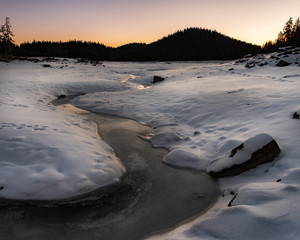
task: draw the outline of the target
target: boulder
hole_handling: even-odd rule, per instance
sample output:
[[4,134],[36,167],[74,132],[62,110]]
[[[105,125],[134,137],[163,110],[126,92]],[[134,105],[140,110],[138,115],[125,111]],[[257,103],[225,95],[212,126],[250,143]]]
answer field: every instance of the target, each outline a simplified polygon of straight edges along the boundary
[[62,94],[58,96],[58,99],[65,99],[66,97],[66,95]]
[[249,62],[247,63],[246,63],[245,67],[247,68],[251,68],[255,67],[255,64],[257,63],[253,62]]
[[201,158],[194,154],[190,152],[184,150],[178,149],[174,149],[167,154],[162,161],[165,163],[174,167],[188,169],[204,169],[208,166],[205,166],[205,163]]
[[279,67],[284,67],[289,65],[292,63],[289,63],[283,60],[281,60],[275,65]]
[[153,79],[152,83],[156,83],[159,82],[164,81],[164,78],[159,76],[154,76]]
[[293,119],[300,119],[300,116],[297,110],[293,115]]
[[218,178],[232,176],[237,175],[250,169],[254,168],[259,165],[268,162],[272,161],[278,156],[281,151],[277,143],[270,135],[266,134],[259,134],[249,139],[232,150],[228,156],[224,158],[219,159],[213,162],[210,168],[209,173],[213,176]]
[[263,66],[268,65],[268,62],[263,62],[259,63],[259,66]]

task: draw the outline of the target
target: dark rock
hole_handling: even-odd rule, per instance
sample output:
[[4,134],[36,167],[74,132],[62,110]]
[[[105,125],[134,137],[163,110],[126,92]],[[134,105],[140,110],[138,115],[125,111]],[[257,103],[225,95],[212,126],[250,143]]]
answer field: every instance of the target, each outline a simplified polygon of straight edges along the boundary
[[4,186],[2,186],[1,185],[0,190],[3,190],[4,188]]
[[201,133],[198,131],[194,131],[194,135],[199,135]]
[[275,182],[281,182],[282,180],[283,179],[279,179]]
[[58,62],[59,60],[59,59],[52,57],[47,57],[42,59],[44,60],[42,61],[51,62]]
[[300,119],[300,114],[299,116],[298,112],[295,112],[293,115],[293,119]]
[[247,61],[247,59],[240,59],[236,61],[237,65],[239,63],[243,63]]
[[263,62],[258,65],[260,66],[264,66],[268,64],[268,62]]
[[40,62],[40,60],[35,58],[27,58],[27,62],[28,61],[36,63]]
[[230,71],[234,70],[234,68],[229,68],[228,71]]
[[[250,159],[240,164],[234,165],[228,168],[222,169],[223,170],[217,172],[211,171],[210,170],[210,174],[214,177],[221,178],[223,177],[234,176],[253,168],[261,164],[272,161],[278,156],[281,151],[277,143],[273,138],[269,143],[265,145],[260,149],[253,153],[252,154]],[[229,158],[233,157],[236,153],[244,148],[244,144],[242,144],[237,147],[231,151]]]
[[51,68],[51,65],[49,64],[43,64],[42,66],[46,68]]
[[93,61],[91,59],[90,63],[94,66],[101,65],[103,64],[99,61]]
[[292,63],[289,63],[283,60],[281,60],[275,65],[279,67],[284,67],[289,65]]
[[59,95],[58,98],[59,99],[65,99],[66,97],[66,95],[62,94],[63,95]]
[[231,158],[236,154],[238,150],[240,150],[244,148],[244,144],[242,142],[242,144],[232,150],[230,156],[229,157]]
[[255,62],[248,62],[250,63],[246,63],[245,67],[247,68],[251,68],[255,67]]
[[159,76],[154,76],[153,79],[153,83],[155,83],[159,82],[164,81],[164,78]]

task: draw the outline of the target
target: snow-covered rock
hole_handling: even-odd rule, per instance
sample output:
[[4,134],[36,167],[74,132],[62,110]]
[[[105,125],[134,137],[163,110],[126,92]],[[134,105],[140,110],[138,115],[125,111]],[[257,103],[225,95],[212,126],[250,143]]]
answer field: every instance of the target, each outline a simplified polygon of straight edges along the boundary
[[245,141],[245,142],[233,149],[228,157],[222,158],[217,160],[213,162],[209,170],[210,174],[215,177],[224,177],[237,175],[243,172],[253,168],[263,163],[269,162],[275,159],[279,154],[281,150],[276,142],[270,135],[263,133],[264,134],[259,134]]
[[190,152],[178,149],[177,149],[170,151],[167,155],[163,160],[163,162],[164,162],[171,165],[176,167],[183,168],[199,169],[204,170],[206,166],[204,162],[196,155]]
[[289,66],[289,65],[293,66],[294,65],[298,66],[300,63],[300,55],[299,48],[287,47],[284,48],[279,48],[277,52],[272,53],[268,54],[259,54],[254,56],[248,55],[241,59],[237,60],[236,64],[245,64],[246,69],[247,68],[252,68],[257,66],[261,67],[267,65],[281,67]]
[[276,66],[280,67],[284,67],[289,65],[292,64],[283,60],[279,60],[281,61],[277,62]]

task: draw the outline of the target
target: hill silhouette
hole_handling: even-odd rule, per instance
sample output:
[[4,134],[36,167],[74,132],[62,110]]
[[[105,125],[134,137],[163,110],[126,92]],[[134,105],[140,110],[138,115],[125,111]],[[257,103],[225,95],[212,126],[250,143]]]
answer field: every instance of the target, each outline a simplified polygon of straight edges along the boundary
[[162,61],[171,60],[177,61],[194,60],[226,60],[239,58],[248,53],[257,53],[260,51],[260,47],[231,38],[212,30],[197,28],[190,28],[175,33],[150,44],[127,44],[116,49],[122,51],[124,59],[121,60],[135,60],[137,59],[142,61],[147,60],[158,60]]
[[14,46],[13,50],[15,55],[24,56],[66,57],[77,58],[88,58],[92,60],[127,61],[177,61],[216,60],[229,60],[239,58],[249,53],[256,54],[262,49],[258,46],[254,45],[231,38],[215,31],[199,28],[189,28],[170,35],[150,44],[140,43],[133,43],[124,45],[116,48],[108,47],[102,44],[90,42],[75,41],[63,42],[40,42],[24,43],[19,46]]

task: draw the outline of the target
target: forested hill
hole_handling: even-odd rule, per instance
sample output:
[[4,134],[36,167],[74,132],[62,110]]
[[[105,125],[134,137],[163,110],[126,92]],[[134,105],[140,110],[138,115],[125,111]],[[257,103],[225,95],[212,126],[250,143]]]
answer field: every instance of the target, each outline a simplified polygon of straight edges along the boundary
[[145,44],[131,44],[120,47],[116,49],[123,53],[119,56],[125,58],[121,60],[136,60],[134,59],[143,60],[215,60],[234,59],[239,58],[248,53],[257,53],[260,51],[260,47],[237,40],[223,35],[215,31],[197,28],[190,28],[183,31],[179,31],[162,39],[147,45]]
[[76,41],[62,42],[39,42],[25,43],[15,47],[14,51],[15,55],[30,56],[42,56],[88,58],[95,60],[128,61],[174,61],[197,60],[226,60],[239,58],[249,53],[257,53],[262,49],[258,46],[246,43],[223,35],[215,31],[198,28],[190,28],[183,31],[179,31],[150,44],[135,43],[129,44],[116,48],[107,47],[102,44],[87,42]]

